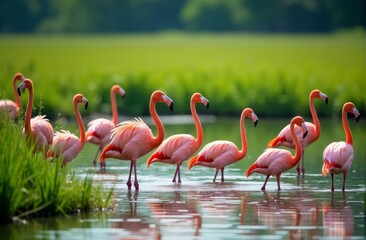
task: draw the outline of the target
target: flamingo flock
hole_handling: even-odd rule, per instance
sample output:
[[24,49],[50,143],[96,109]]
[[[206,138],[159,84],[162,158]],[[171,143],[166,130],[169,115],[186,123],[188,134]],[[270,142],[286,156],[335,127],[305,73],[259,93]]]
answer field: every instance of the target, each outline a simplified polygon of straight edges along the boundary
[[[20,97],[24,89],[28,89],[28,99],[25,116],[23,134],[33,147],[34,152],[42,152],[49,161],[61,159],[63,167],[76,158],[83,148],[86,142],[97,145],[98,149],[93,161],[94,166],[98,160],[101,168],[106,168],[106,159],[110,158],[130,161],[130,168],[127,183],[128,190],[132,189],[132,173],[134,189],[139,190],[136,161],[157,148],[148,158],[146,164],[148,168],[153,163],[175,164],[176,168],[172,182],[182,183],[180,168],[184,161],[188,161],[188,170],[195,166],[199,166],[216,169],[213,182],[215,182],[219,171],[221,171],[221,182],[224,182],[224,168],[229,165],[241,160],[246,156],[248,147],[244,123],[246,118],[251,118],[255,127],[258,122],[258,118],[253,109],[248,107],[243,110],[240,117],[240,124],[241,150],[233,142],[226,140],[218,140],[208,143],[199,151],[204,139],[204,132],[196,108],[196,104],[200,103],[208,109],[210,101],[200,93],[195,93],[191,96],[190,103],[191,114],[196,128],[196,137],[189,134],[177,134],[164,139],[165,132],[163,123],[159,117],[156,108],[156,103],[164,103],[173,111],[173,101],[164,91],[156,90],[150,96],[149,111],[156,128],[156,136],[148,126],[140,117],[118,123],[118,117],[116,95],[120,95],[124,98],[126,94],[125,90],[119,85],[113,85],[110,91],[112,120],[100,118],[90,121],[86,132],[78,104],[83,104],[86,110],[88,106],[88,100],[81,94],[75,94],[72,100],[75,115],[79,130],[79,137],[66,130],[55,132],[48,119],[43,115],[32,117],[34,90],[33,82],[20,73],[16,73],[12,80],[15,103],[11,100],[0,100],[0,110],[1,116],[13,120],[17,119],[21,106]],[[270,176],[275,176],[277,180],[277,190],[281,191],[280,182],[281,174],[297,166],[297,173],[305,175],[304,156],[304,149],[318,139],[321,131],[320,124],[314,105],[314,99],[320,99],[328,104],[328,96],[316,88],[309,95],[309,107],[313,123],[307,122],[300,116],[293,117],[289,124],[283,128],[277,136],[268,142],[267,148],[248,168],[245,175],[249,177],[255,173],[266,175],[261,191],[265,191],[267,182]],[[343,105],[342,112],[342,123],[345,134],[346,141],[332,142],[324,149],[323,158],[322,175],[325,176],[329,173],[331,177],[331,191],[334,192],[334,174],[343,174],[343,182],[342,191],[345,191],[346,176],[351,166],[354,155],[352,134],[348,122],[348,113],[353,114],[357,123],[361,115],[352,102],[348,102]],[[276,148],[282,146],[295,149],[294,155],[286,149]],[[17,87],[16,82],[21,82]],[[198,151],[197,155],[193,155]]]

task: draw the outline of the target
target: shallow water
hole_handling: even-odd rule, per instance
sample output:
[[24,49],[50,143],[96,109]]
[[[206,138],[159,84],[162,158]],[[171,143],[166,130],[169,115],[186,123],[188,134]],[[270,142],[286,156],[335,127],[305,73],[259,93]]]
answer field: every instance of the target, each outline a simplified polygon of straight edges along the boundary
[[[102,171],[97,167],[91,167],[91,161],[97,148],[89,144],[71,166],[79,170],[81,176],[92,173],[95,180],[115,189],[114,199],[115,209],[109,211],[94,213],[82,213],[68,217],[42,218],[20,221],[14,224],[0,227],[4,237],[11,239],[334,239],[338,238],[365,239],[365,215],[366,171],[364,142],[366,134],[365,122],[351,125],[354,135],[355,158],[347,178],[346,192],[342,194],[342,175],[335,175],[335,193],[330,192],[330,176],[321,177],[321,157],[324,147],[332,141],[344,139],[339,122],[333,122],[323,127],[321,138],[305,151],[306,161],[306,176],[298,177],[294,168],[281,176],[281,191],[277,192],[276,178],[270,177],[265,192],[260,190],[265,176],[254,174],[248,178],[244,176],[245,170],[263,150],[268,140],[277,133],[283,123],[263,120],[256,129],[247,123],[248,145],[248,154],[241,162],[225,168],[225,182],[212,182],[214,170],[197,166],[186,172],[186,165],[182,166],[182,184],[171,183],[175,167],[163,164],[152,164],[147,170],[145,166],[146,157],[139,160],[138,172],[140,191],[127,191],[126,182],[129,170],[129,163],[125,161],[107,160],[107,170]],[[219,122],[204,123],[205,142],[216,140],[218,134],[239,144],[238,127],[235,122],[227,120]],[[171,125],[166,127],[167,136],[180,132],[189,132],[193,125]]]

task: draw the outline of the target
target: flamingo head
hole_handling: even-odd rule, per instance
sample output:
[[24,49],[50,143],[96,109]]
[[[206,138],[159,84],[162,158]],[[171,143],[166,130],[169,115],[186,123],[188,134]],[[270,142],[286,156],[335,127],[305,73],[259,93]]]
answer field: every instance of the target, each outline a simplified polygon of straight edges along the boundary
[[23,74],[18,72],[18,73],[15,74],[13,78],[14,81],[24,81],[25,77],[24,78]]
[[165,102],[172,112],[173,110],[173,100],[164,93],[164,92],[157,90],[158,91],[154,91],[151,96],[151,101],[158,102]]
[[73,99],[73,102],[76,103],[83,103],[85,107],[85,111],[88,107],[88,100],[81,94],[76,94]]
[[251,108],[245,108],[243,111],[243,112],[245,116],[246,117],[251,118],[254,124],[254,127],[256,127],[258,122],[258,118],[254,112]]
[[28,88],[29,89],[33,87],[33,84],[31,80],[29,79],[24,79],[21,83],[17,88],[18,95],[21,96],[21,92],[24,91],[25,88]]
[[358,110],[352,102],[348,102],[346,103],[345,103],[343,107],[343,111],[350,113],[353,113],[356,120],[356,122],[357,124],[360,118],[360,114]]
[[114,93],[121,95],[123,99],[125,98],[126,94],[125,90],[121,87],[119,86],[121,85],[113,85],[111,91]]
[[308,132],[307,127],[306,127],[304,119],[300,116],[298,116],[294,117],[291,121],[291,124],[293,124],[297,125],[303,129],[303,138],[305,138],[307,136]]
[[202,95],[203,94],[198,93],[194,93],[191,98],[191,101],[194,102],[198,102],[204,104],[204,105],[208,110],[209,108],[209,100]]
[[327,105],[328,103],[328,96],[319,90],[315,89],[317,90],[313,90],[310,95],[310,98],[319,98],[323,100]]

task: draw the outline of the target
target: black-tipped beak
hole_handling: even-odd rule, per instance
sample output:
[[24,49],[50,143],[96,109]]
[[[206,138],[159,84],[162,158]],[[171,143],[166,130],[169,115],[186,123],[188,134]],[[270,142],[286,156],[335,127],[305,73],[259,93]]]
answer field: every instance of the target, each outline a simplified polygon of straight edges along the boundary
[[88,100],[85,105],[85,110],[87,110],[88,106]]
[[18,86],[17,91],[18,95],[21,96],[21,92]]
[[172,112],[174,110],[173,103],[172,101],[169,107]]
[[356,123],[358,123],[360,119],[360,116],[362,115],[360,115],[356,117]]
[[303,139],[307,136],[308,132],[307,130],[303,135]]
[[254,123],[254,127],[256,127],[258,123],[258,121],[257,119]]
[[209,109],[209,103],[207,103],[206,107],[205,105],[206,109]]
[[325,100],[325,103],[328,104],[328,96]]
[[122,99],[125,99],[126,98],[126,94],[124,94],[123,96],[122,94]]

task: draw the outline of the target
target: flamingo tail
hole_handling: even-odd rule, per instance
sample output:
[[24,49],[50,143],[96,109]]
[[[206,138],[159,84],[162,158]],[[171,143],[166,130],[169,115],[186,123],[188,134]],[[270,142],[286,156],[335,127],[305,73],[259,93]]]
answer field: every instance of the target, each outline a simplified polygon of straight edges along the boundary
[[193,157],[193,158],[189,160],[188,165],[188,170],[190,170],[193,166],[197,165],[198,160],[198,156],[197,156]]
[[100,153],[99,161],[100,163],[104,163],[104,162],[107,157],[105,156],[108,151],[112,149],[111,145],[107,145],[103,150],[101,154]]
[[322,167],[322,176],[326,176],[327,174],[328,172],[329,174],[330,169],[334,167],[336,165],[333,163],[331,163],[327,160],[325,160]]
[[281,138],[277,136],[277,137],[274,138],[268,142],[267,147],[269,148],[273,148],[279,146],[279,145],[282,140]]
[[254,169],[257,168],[257,164],[255,163],[251,165],[246,172],[246,176],[248,177],[252,174]]
[[146,163],[147,169],[151,164],[152,163],[153,163],[156,158],[158,158],[159,155],[158,152],[156,152],[152,154],[148,159]]

